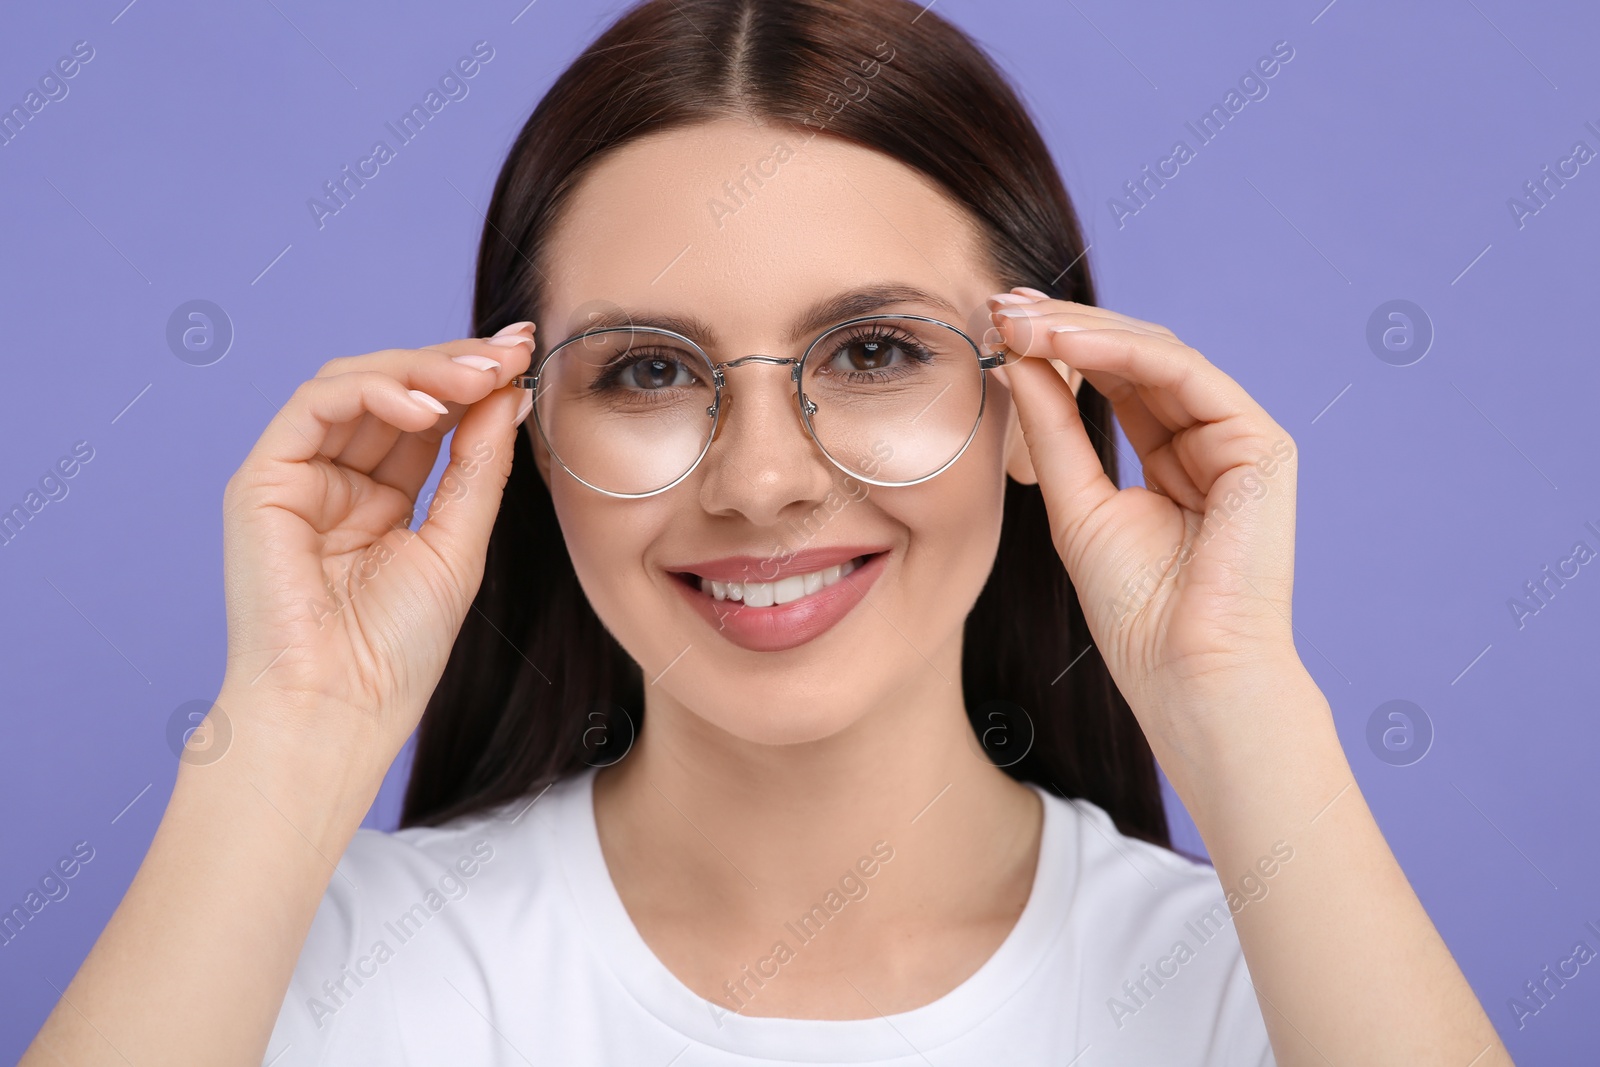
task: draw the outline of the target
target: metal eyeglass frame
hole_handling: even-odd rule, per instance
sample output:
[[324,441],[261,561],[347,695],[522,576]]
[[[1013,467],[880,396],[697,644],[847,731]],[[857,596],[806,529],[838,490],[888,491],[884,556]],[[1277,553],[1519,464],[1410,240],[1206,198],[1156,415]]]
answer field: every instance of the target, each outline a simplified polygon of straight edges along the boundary
[[1002,348],[996,354],[986,356],[966,332],[942,320],[922,315],[882,313],[852,318],[830,326],[813,339],[800,357],[777,357],[765,354],[751,354],[716,363],[693,339],[664,327],[623,325],[586,330],[572,336],[550,349],[539,361],[532,374],[512,377],[510,385],[537,390],[545,364],[569,344],[605,333],[646,330],[673,338],[687,345],[711,371],[716,393],[706,413],[713,421],[701,451],[685,471],[666,485],[641,493],[621,493],[596,486],[580,477],[565,464],[549,439],[535,404],[532,416],[547,449],[567,473],[586,487],[618,499],[637,499],[657,495],[679,484],[698,468],[716,438],[723,410],[724,367],[735,367],[752,362],[791,366],[790,376],[804,426],[821,453],[834,466],[851,477],[882,487],[904,487],[922,483],[940,474],[964,454],[977,433],[985,409],[988,375],[980,373],[980,400],[976,418],[966,440],[953,456],[933,472],[911,481],[883,481],[867,477],[844,466],[830,454],[817,436],[810,417],[819,409],[802,391],[800,383],[805,363],[820,342],[841,329],[867,322],[889,320],[914,320],[945,327],[964,340],[972,350],[981,372],[1006,363],[1007,350]]

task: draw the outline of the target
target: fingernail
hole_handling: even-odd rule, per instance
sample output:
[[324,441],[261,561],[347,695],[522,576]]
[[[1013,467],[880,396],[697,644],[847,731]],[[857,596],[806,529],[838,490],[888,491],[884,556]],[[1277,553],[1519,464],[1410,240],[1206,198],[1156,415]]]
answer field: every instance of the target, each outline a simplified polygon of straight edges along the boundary
[[992,295],[987,298],[988,303],[1006,305],[1028,304],[1034,301],[1028,297],[1014,293],[1002,293]]
[[1030,287],[1020,286],[1016,288],[1018,292],[1025,294],[1030,295],[1039,300],[1052,299],[1049,295],[1039,290]]
[[491,358],[477,355],[461,355],[450,358],[455,362],[484,371],[498,370],[500,364]]
[[532,391],[526,391],[520,402],[514,422],[514,426],[520,426],[525,420],[531,411],[533,400]]
[[487,344],[504,347],[512,347],[519,344],[527,344],[532,345],[532,337],[520,334],[503,336],[497,335],[486,340]]
[[1045,315],[1050,313],[1050,309],[1030,303],[1021,306],[1002,307],[993,314],[1009,318],[1014,318]]
[[439,414],[447,414],[447,408],[438,400],[423,391],[413,389],[408,391],[409,395],[422,407]]
[[508,325],[497,331],[494,336],[498,337],[508,335],[519,331],[525,327],[533,326],[532,321],[523,321]]

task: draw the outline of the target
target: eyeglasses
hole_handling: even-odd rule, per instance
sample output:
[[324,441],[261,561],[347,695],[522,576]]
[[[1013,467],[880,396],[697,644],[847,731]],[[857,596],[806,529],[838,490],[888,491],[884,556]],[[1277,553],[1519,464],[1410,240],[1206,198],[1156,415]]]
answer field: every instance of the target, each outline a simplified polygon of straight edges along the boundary
[[606,495],[623,498],[647,497],[667,490],[687,478],[708,452],[724,416],[725,369],[756,363],[788,365],[802,422],[827,459],[843,472],[875,486],[907,486],[930,479],[954,464],[976,435],[985,403],[987,370],[1006,362],[1005,349],[986,356],[965,332],[938,319],[914,315],[871,315],[846,320],[819,334],[798,358],[753,354],[717,363],[689,337],[660,327],[616,326],[583,331],[561,342],[539,359],[531,374],[512,378],[513,385],[534,390],[533,416],[542,439],[556,461],[579,482]]

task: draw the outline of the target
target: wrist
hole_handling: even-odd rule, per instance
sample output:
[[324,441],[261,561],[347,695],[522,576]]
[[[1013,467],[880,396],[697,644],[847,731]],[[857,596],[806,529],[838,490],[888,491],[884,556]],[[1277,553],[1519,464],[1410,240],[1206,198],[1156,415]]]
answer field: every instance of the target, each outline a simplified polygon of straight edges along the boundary
[[206,719],[181,752],[174,796],[271,812],[320,849],[332,848],[335,858],[366,816],[396,755],[370,725],[370,717],[331,708],[303,709],[283,707],[272,692],[255,693],[223,686]]
[[309,767],[291,768],[252,764],[235,751],[225,757],[209,765],[180,763],[168,812],[235,827],[271,831],[298,850],[318,856],[330,870],[362,823],[378,791],[352,787]]
[[1161,730],[1150,739],[1153,751],[1177,794],[1199,822],[1200,812],[1270,802],[1272,797],[1286,798],[1297,780],[1323,782],[1348,779],[1351,772],[1337,734],[1329,702],[1299,660],[1291,664],[1195,681],[1159,699]]
[[369,776],[375,784],[381,781],[415,727],[421,712],[409,719],[383,707],[380,698],[371,697],[358,704],[320,694],[241,684],[226,677],[213,704],[222,710],[226,725],[232,729],[232,745],[246,742],[253,757],[265,763],[304,764],[333,770],[340,778]]

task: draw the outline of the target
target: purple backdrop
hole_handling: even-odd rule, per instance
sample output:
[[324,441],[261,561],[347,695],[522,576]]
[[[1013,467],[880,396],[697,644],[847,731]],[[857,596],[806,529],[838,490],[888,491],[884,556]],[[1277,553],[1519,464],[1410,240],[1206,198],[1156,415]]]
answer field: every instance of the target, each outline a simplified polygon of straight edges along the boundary
[[[1600,949],[1600,857],[1594,849],[1596,640],[1600,635],[1600,495],[1594,415],[1600,377],[1581,306],[1592,306],[1600,222],[1600,83],[1593,56],[1600,15],[1575,5],[1436,0],[1392,8],[1354,1],[1214,5],[943,1],[937,10],[975,33],[1013,74],[1039,119],[1084,218],[1105,306],[1168,325],[1247,387],[1302,445],[1296,626],[1303,658],[1331,700],[1358,779],[1415,888],[1520,1063],[1591,1063],[1600,969],[1586,967],[1520,1021],[1509,1001],[1583,942]],[[467,332],[473,258],[491,183],[512,138],[553,76],[619,7],[585,2],[346,5],[111,1],[11,7],[0,45],[0,181],[5,200],[3,314],[12,400],[1,434],[0,511],[25,511],[0,537],[0,602],[5,605],[0,912],[21,903],[63,856],[84,855],[66,889],[0,944],[0,1060],[19,1055],[120,899],[153,835],[174,777],[173,724],[216,692],[225,665],[219,503],[224,484],[280,403],[328,357],[451,339]],[[395,151],[337,212],[318,217],[307,204],[383,139]],[[444,106],[407,142],[389,128],[477,46],[475,73],[439,91]],[[368,822],[393,826],[403,765],[392,776]],[[1178,809],[1181,844],[1200,847]]]

